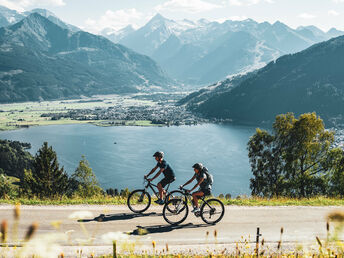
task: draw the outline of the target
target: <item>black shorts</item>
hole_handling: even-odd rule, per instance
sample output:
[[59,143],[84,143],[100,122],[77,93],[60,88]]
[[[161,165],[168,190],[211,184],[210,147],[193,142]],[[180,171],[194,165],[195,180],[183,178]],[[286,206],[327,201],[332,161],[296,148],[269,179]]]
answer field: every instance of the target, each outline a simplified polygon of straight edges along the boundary
[[199,192],[203,192],[204,194],[204,196],[208,196],[211,195],[211,189],[206,188],[208,189],[201,189],[203,188],[199,189]]
[[175,177],[165,177],[159,182],[163,188],[168,184],[173,182],[174,180],[175,182]]

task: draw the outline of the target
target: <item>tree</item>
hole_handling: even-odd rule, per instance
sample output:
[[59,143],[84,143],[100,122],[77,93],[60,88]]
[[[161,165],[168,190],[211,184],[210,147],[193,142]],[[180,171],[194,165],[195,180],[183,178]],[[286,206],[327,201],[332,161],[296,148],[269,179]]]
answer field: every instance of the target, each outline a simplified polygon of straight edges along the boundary
[[75,171],[71,178],[74,183],[74,188],[76,185],[75,193],[80,196],[85,198],[87,197],[91,197],[103,193],[102,189],[99,185],[96,177],[91,168],[89,163],[86,159],[85,156],[82,156],[82,160],[80,160],[79,165]]
[[68,176],[64,170],[64,167],[60,168],[57,160],[57,156],[55,151],[53,151],[52,146],[48,147],[48,143],[44,142],[43,146],[39,149],[35,157],[32,170],[25,170],[23,179],[22,186],[25,192],[29,192],[40,197],[49,197],[49,198],[63,195],[67,190],[69,185],[69,181]]
[[337,155],[335,149],[330,149],[334,141],[334,136],[333,132],[326,131],[322,120],[313,113],[301,114],[298,120],[292,113],[278,115],[273,125],[272,134],[264,130],[257,129],[256,134],[251,137],[248,143],[249,157],[253,174],[250,187],[253,195],[270,196],[280,196],[305,197],[328,193],[328,183],[331,173],[337,168],[337,164],[328,160],[330,154]]
[[28,143],[22,143],[18,141],[0,140],[0,168],[6,175],[10,176],[14,176],[20,178],[22,178],[24,174],[24,169],[32,169],[33,158],[31,154],[24,149],[30,149],[31,145]]
[[338,148],[333,150],[330,154],[328,158],[328,162],[330,163],[329,167],[330,166],[334,167],[330,176],[330,181],[329,179],[330,186],[330,190],[329,194],[332,196],[338,196],[343,197],[344,195],[344,150],[338,149]]

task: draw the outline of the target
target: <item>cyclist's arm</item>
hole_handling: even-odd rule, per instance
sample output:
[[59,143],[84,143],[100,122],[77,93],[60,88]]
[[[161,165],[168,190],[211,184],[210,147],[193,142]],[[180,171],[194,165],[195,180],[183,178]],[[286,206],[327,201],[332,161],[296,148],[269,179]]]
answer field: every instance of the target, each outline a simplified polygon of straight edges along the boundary
[[186,185],[190,184],[196,177],[195,174],[191,179],[181,186],[184,187]]
[[145,177],[149,177],[151,174],[155,172],[155,171],[158,167],[159,166],[155,166]]
[[190,191],[193,191],[195,189],[199,186],[200,186],[200,185],[204,180],[204,178],[201,178],[199,181]]
[[158,173],[150,180],[153,180],[159,176],[164,170],[164,168],[161,168],[159,172],[158,170]]

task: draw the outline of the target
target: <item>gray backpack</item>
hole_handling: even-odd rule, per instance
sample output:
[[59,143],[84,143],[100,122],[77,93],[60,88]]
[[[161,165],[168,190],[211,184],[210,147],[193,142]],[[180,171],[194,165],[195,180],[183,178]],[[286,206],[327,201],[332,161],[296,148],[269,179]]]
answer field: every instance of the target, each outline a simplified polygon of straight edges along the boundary
[[207,184],[211,186],[212,186],[214,179],[213,180],[213,175],[209,173],[208,169],[205,167],[204,166],[203,171],[207,176],[207,180],[206,178],[207,182]]

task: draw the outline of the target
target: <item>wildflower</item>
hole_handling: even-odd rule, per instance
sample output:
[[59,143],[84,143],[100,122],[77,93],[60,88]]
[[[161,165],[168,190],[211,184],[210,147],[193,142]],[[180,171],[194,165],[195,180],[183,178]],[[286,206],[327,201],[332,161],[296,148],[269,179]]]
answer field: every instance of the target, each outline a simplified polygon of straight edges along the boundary
[[344,211],[340,212],[341,211],[337,211],[333,212],[328,215],[328,219],[331,221],[342,222],[344,222]]
[[169,247],[167,242],[166,245],[166,252],[169,252]]
[[8,229],[8,225],[6,220],[3,220],[1,224],[1,242],[3,242],[3,243],[7,241],[7,235]]
[[71,214],[70,214],[68,218],[71,219],[83,219],[93,217],[93,214],[91,212],[87,211],[78,211],[76,212],[75,212]]
[[284,230],[284,229],[285,228],[281,227],[280,233],[283,234]]
[[279,241],[278,244],[277,249],[279,250],[281,246],[281,241]]
[[322,244],[318,236],[316,236],[316,239],[320,247],[322,247]]
[[217,230],[214,230],[214,237],[217,238]]
[[32,237],[35,232],[36,232],[38,227],[38,222],[37,224],[36,222],[32,224],[29,228],[27,232],[25,237],[25,241],[29,241]]
[[153,241],[152,242],[153,249],[157,248],[156,247],[156,243],[157,242]]
[[18,220],[20,216],[20,203],[17,203],[15,206],[14,212],[14,216],[16,220]]

